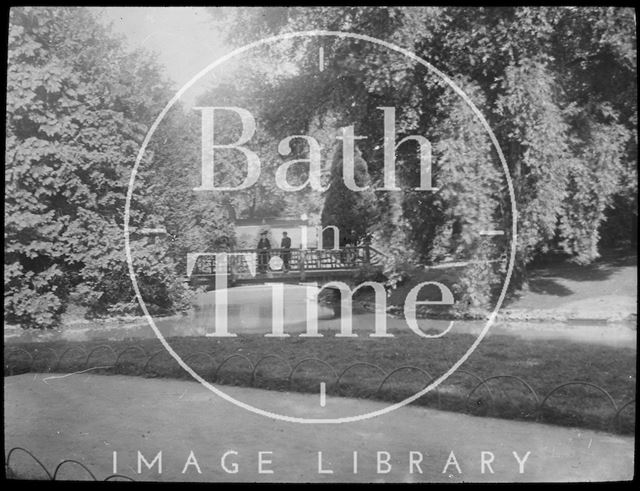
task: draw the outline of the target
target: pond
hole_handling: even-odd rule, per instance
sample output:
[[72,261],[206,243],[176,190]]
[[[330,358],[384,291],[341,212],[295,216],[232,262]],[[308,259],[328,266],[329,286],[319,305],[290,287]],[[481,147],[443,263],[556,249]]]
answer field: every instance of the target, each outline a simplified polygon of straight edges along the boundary
[[[496,322],[491,328],[488,335],[509,335],[524,339],[561,339],[615,346],[636,348],[636,325],[631,322],[613,323],[581,321],[572,323],[554,322]],[[88,321],[68,326],[61,330],[42,331],[5,328],[5,343],[60,340],[78,341],[95,340],[119,340],[141,338],[152,338],[156,335],[143,317],[129,321],[109,322]],[[271,287],[264,285],[254,285],[228,289],[228,324],[230,333],[267,333],[271,331],[272,319],[272,300]],[[162,318],[153,318],[161,333],[166,337],[183,336],[202,336],[213,331],[215,319],[214,291],[198,295],[193,309],[189,314]],[[306,330],[306,288],[298,285],[284,285],[284,331],[294,336]],[[318,329],[327,336],[332,336],[340,330],[340,318],[334,318],[332,310],[320,304],[318,310]],[[353,318],[353,331],[364,337],[373,332],[374,314],[356,310],[354,306]],[[484,326],[483,321],[456,321],[451,332],[478,334]],[[435,329],[442,332],[449,325],[447,320],[418,320],[422,330]],[[387,316],[388,331],[401,330],[410,331],[404,319]]]

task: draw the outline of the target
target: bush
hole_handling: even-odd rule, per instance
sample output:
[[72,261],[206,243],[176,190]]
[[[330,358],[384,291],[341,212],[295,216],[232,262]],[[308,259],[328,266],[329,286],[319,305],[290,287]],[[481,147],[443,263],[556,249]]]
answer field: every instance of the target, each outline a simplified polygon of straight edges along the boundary
[[16,262],[5,266],[5,296],[4,300],[5,318],[7,323],[38,328],[51,328],[57,324],[65,306],[64,301],[66,295],[61,280],[60,271],[53,266],[38,274],[32,271],[25,271],[19,263]]
[[387,279],[383,273],[381,269],[383,268],[369,264],[363,266],[358,269],[353,278],[356,285],[369,281],[382,283],[386,283]]
[[[75,292],[94,314],[123,313],[136,310],[128,272],[123,257],[123,210],[129,176],[147,126],[170,93],[157,64],[143,53],[130,53],[87,9],[17,7],[10,11],[6,114],[5,197],[5,315],[7,320],[26,327],[49,328],[57,324],[69,301],[69,292]],[[156,309],[169,311],[184,308],[188,293],[175,273],[171,262],[162,262],[163,257],[156,251],[145,250],[137,256],[142,293]],[[147,176],[141,174],[136,182],[135,196],[131,208],[131,226],[140,228],[157,218],[158,198],[144,180]]]

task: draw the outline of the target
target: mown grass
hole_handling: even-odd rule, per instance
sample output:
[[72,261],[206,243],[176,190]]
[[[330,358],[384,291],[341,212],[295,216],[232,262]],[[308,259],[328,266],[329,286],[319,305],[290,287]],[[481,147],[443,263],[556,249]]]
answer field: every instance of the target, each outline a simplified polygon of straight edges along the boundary
[[[474,414],[513,419],[540,420],[549,423],[631,433],[635,431],[635,402],[626,407],[614,423],[615,410],[608,398],[594,387],[581,384],[561,388],[551,395],[539,411],[539,404],[553,389],[566,382],[579,381],[596,385],[607,391],[618,407],[635,398],[636,370],[636,349],[604,346],[558,340],[525,340],[510,336],[492,335],[485,339],[458,370],[433,391],[418,399],[415,404]],[[180,337],[167,339],[172,347],[202,378],[222,384],[250,386],[274,390],[317,392],[320,382],[326,382],[328,394],[388,401],[399,401],[416,393],[430,381],[446,372],[470,347],[475,337],[469,334],[449,334],[439,339],[422,340],[409,333],[397,331],[394,338],[378,339],[362,336],[355,338],[336,338],[329,334],[322,338],[300,338],[272,339],[257,335],[240,335],[236,338]],[[5,375],[33,371],[69,372],[114,364],[115,356],[105,345],[118,353],[130,346],[138,346],[144,350],[132,349],[122,354],[116,367],[97,369],[96,373],[113,373],[151,377],[191,378],[155,339],[137,339],[128,341],[46,342],[13,344],[5,346]],[[358,362],[374,364],[353,366],[335,385],[336,375]],[[491,380],[478,388],[479,380],[504,375],[510,377]],[[254,365],[266,355],[276,355],[262,360],[254,373],[247,359]],[[383,377],[402,367],[411,367],[392,374],[380,388]],[[307,359],[295,371],[289,381],[290,368]],[[18,347],[34,355],[33,364],[23,352]],[[537,395],[537,399],[521,381],[513,377],[524,380]],[[100,346],[104,346],[93,353],[87,363],[87,353]],[[317,361],[325,361],[332,369]]]

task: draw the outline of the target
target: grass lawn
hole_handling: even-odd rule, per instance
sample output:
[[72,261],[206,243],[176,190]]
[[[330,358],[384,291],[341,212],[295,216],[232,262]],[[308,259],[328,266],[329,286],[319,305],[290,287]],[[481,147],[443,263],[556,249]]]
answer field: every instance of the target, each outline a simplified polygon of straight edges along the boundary
[[[593,344],[560,341],[524,340],[509,336],[491,335],[484,340],[464,364],[437,389],[417,400],[415,404],[474,414],[515,419],[540,420],[549,423],[631,433],[635,431],[635,403],[622,407],[635,398],[636,370],[636,349],[607,347]],[[251,386],[268,389],[318,393],[320,382],[326,382],[328,394],[391,401],[399,401],[417,392],[431,380],[443,374],[470,346],[476,337],[468,334],[450,334],[438,339],[420,339],[405,331],[399,331],[390,339],[336,337],[271,339],[258,335],[241,335],[232,339],[218,339],[206,337],[179,337],[167,339],[172,347],[201,377],[221,384]],[[101,341],[77,342],[59,341],[5,345],[5,375],[27,372],[71,372],[99,366],[97,373],[114,373],[152,377],[190,378],[155,339],[138,339],[127,341]],[[565,382],[584,381],[604,389],[612,399],[591,385],[577,384],[555,389]],[[494,379],[479,386],[482,379],[505,375],[511,376]],[[616,408],[622,410],[616,419]]]
[[[532,319],[576,319],[635,320],[637,312],[637,255],[626,252],[611,251],[603,253],[603,257],[588,265],[578,265],[565,260],[557,259],[552,263],[534,265],[529,272],[528,283],[523,290],[509,294],[502,306],[501,317],[517,320]],[[401,308],[409,291],[418,284],[425,281],[436,281],[442,283],[451,289],[465,271],[464,266],[424,270],[416,267],[411,278],[389,293],[388,304],[397,308]],[[429,306],[429,317],[451,317],[454,310],[446,306]],[[423,290],[419,299],[440,299],[440,294],[436,287],[428,287]],[[371,304],[375,301],[372,292],[364,290],[360,295],[360,299]],[[467,313],[469,317],[485,318],[485,314],[479,311],[474,313]]]

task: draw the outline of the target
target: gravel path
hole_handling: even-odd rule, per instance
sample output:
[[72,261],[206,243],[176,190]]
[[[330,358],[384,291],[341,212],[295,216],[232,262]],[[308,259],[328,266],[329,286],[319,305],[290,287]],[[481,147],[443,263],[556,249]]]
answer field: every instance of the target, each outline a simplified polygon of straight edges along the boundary
[[[634,439],[592,431],[469,416],[409,406],[374,419],[341,425],[303,425],[276,421],[245,411],[219,398],[195,382],[94,375],[87,373],[64,376],[57,374],[27,374],[5,378],[5,453],[14,446],[23,446],[34,452],[51,472],[63,459],[76,459],[86,464],[100,480],[112,474],[113,451],[118,453],[118,472],[137,479],[172,481],[316,481],[383,482],[536,481],[626,480],[633,477]],[[383,407],[379,402],[327,397],[326,407],[320,407],[318,395],[275,392],[228,386],[223,390],[249,404],[291,415],[322,418],[358,414]],[[23,455],[12,455],[12,466],[23,475],[38,478],[43,473]],[[162,450],[162,474],[142,467],[142,474],[137,474],[137,450],[150,462]],[[59,479],[85,479],[80,467],[66,465],[60,470]],[[389,462],[377,468],[377,452],[388,452]],[[202,473],[192,464],[182,473],[192,450]],[[238,473],[226,473],[220,460],[229,450],[225,463],[230,472],[237,463]],[[514,451],[521,460],[530,450],[521,475]],[[487,462],[493,458],[491,474],[487,465],[481,473],[482,451]],[[259,452],[263,452],[263,471],[273,470],[273,474],[259,473]],[[322,452],[322,470],[334,473],[319,473],[317,452]],[[353,452],[358,452],[357,474],[353,470]],[[387,461],[387,453],[380,453],[380,461]],[[461,470],[459,474],[450,452]]]

